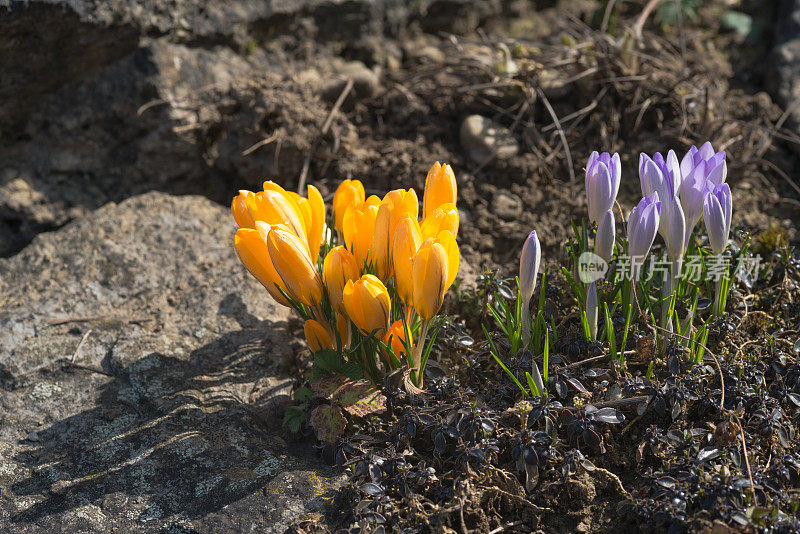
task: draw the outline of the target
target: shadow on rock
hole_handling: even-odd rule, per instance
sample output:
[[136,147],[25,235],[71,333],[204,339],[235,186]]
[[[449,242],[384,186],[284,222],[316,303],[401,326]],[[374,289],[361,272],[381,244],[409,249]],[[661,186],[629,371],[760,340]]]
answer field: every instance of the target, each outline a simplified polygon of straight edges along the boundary
[[220,313],[233,315],[245,329],[229,333],[182,358],[154,352],[127,365],[110,366],[114,377],[102,387],[94,407],[62,420],[39,432],[28,450],[18,453],[15,460],[29,468],[31,475],[11,486],[18,496],[45,496],[41,500],[12,516],[13,522],[31,522],[90,503],[100,507],[106,515],[124,514],[132,520],[144,521],[177,515],[188,520],[203,517],[259,491],[279,473],[296,470],[317,470],[309,444],[287,444],[280,438],[280,414],[291,393],[292,377],[266,377],[276,348],[265,333],[276,324],[250,316],[242,302],[230,295],[220,306]]

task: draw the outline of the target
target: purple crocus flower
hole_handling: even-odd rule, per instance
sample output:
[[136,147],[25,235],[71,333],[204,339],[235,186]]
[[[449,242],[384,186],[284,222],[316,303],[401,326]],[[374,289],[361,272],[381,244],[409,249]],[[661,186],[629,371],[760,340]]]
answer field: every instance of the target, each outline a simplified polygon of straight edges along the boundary
[[730,231],[732,212],[732,197],[730,189],[727,183],[713,185],[709,182],[706,186],[703,203],[703,216],[711,247],[716,256],[722,254],[726,247]]
[[590,221],[599,223],[600,219],[606,211],[611,210],[619,189],[621,174],[621,168],[618,153],[611,155],[607,152],[600,153],[593,151],[586,165],[586,175],[585,179],[589,217]]
[[603,214],[598,222],[598,227],[595,242],[595,253],[607,262],[610,262],[613,254],[613,250],[615,243],[615,220],[612,210],[608,210]]
[[684,179],[696,167],[703,161],[706,165],[705,177],[711,181],[714,185],[718,185],[726,181],[727,174],[726,155],[725,151],[715,152],[710,142],[706,142],[699,149],[695,146],[692,146],[681,161],[680,166],[681,174]]
[[634,270],[634,277],[638,279],[638,266],[648,253],[652,245],[659,226],[662,205],[656,192],[642,199],[630,212],[627,226],[629,247],[628,251]]
[[678,194],[682,177],[677,157],[674,151],[669,150],[666,161],[661,154],[656,152],[651,159],[645,154],[641,154],[639,167],[641,188],[645,197],[657,192],[658,199],[662,204],[658,231],[665,240],[670,258],[678,262],[683,256],[686,246],[686,220]]
[[541,247],[535,230],[528,235],[523,246],[520,258],[520,268],[519,275],[520,291],[524,302],[530,301],[535,289],[541,258]]
[[643,153],[640,154],[639,169],[640,180],[643,197],[646,197],[658,191],[660,202],[666,202],[677,197],[678,190],[681,180],[681,172],[677,157],[674,151],[670,149],[665,160],[661,153],[655,153],[652,158]]
[[703,203],[707,184],[718,185],[725,182],[727,175],[726,155],[724,151],[714,152],[711,144],[707,142],[698,149],[694,146],[691,147],[682,160],[680,165],[682,181],[678,191],[686,220],[685,241],[687,245],[693,230],[703,213]]

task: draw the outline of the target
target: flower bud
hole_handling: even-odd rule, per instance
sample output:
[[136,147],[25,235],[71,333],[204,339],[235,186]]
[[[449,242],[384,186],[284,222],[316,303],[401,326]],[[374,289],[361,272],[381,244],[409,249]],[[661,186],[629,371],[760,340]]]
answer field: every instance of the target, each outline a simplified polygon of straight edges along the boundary
[[370,256],[380,201],[378,197],[373,195],[360,205],[348,208],[343,219],[343,237],[347,248],[353,252],[357,261],[359,268],[363,269],[367,261],[371,261]]
[[234,247],[241,262],[245,267],[267,290],[272,297],[279,303],[285,306],[291,305],[278,288],[286,289],[273,264],[268,252],[266,236],[270,228],[263,223],[256,223],[267,228],[241,228],[237,230],[234,239]]
[[343,223],[345,214],[350,207],[357,207],[365,202],[365,193],[363,185],[359,180],[344,180],[339,186],[334,194],[333,205],[335,228],[341,235],[344,231]]
[[627,228],[628,238],[628,253],[634,269],[634,277],[638,279],[638,271],[637,264],[643,262],[652,245],[660,223],[661,205],[656,192],[642,199],[631,211],[629,215]]
[[355,257],[344,246],[337,246],[329,251],[323,263],[323,278],[325,287],[327,288],[329,299],[334,310],[343,312],[342,293],[344,287],[348,281],[359,279],[359,269]]
[[382,337],[388,325],[391,314],[391,301],[387,290],[383,283],[376,276],[367,274],[354,282],[350,280],[346,284],[343,291],[343,303],[347,314],[356,326],[368,335],[377,329],[377,337]]
[[732,197],[730,189],[727,183],[713,186],[708,183],[704,198],[703,211],[703,216],[710,243],[712,250],[716,255],[720,255],[726,248],[731,225],[732,211]]
[[619,189],[621,174],[621,166],[617,152],[612,156],[606,152],[599,154],[595,151],[591,155],[587,164],[585,181],[589,216],[590,221],[598,223],[605,212],[612,209]]
[[413,294],[413,260],[422,244],[419,222],[407,215],[399,223],[395,233],[392,258],[397,292],[402,301],[408,306],[412,304]]
[[455,204],[447,203],[439,206],[427,217],[421,222],[421,228],[423,241],[436,236],[443,230],[450,231],[453,236],[457,236],[459,225],[459,214]]
[[313,319],[308,319],[304,325],[304,331],[308,346],[313,354],[322,350],[334,348],[334,344],[328,331],[321,323]]
[[323,288],[321,279],[304,243],[293,233],[281,228],[272,226],[267,236],[267,244],[270,257],[274,266],[285,286],[287,291],[292,298],[308,306],[314,307],[318,306],[322,299]]
[[615,221],[612,209],[608,210],[603,214],[598,222],[598,226],[595,241],[595,253],[609,263],[612,259],[615,242]]
[[427,218],[437,207],[447,203],[456,204],[457,194],[457,187],[454,173],[448,164],[442,165],[436,161],[429,171],[426,178],[423,199],[423,218]]
[[[404,340],[406,339],[404,326],[402,320],[397,320],[390,326],[383,338],[383,343],[392,348],[394,353],[402,362],[406,351]],[[409,346],[413,344],[413,339],[409,339]],[[389,361],[388,355],[386,360]]]
[[530,232],[523,245],[520,257],[520,265],[519,276],[520,292],[524,302],[529,302],[535,290],[541,258],[541,247],[535,230]]
[[447,230],[441,230],[434,240],[439,243],[444,249],[447,260],[447,274],[445,286],[445,292],[449,289],[455,280],[458,272],[460,260],[460,255],[457,242],[455,238],[451,232]]
[[448,263],[447,252],[441,243],[433,241],[427,241],[419,250],[413,261],[413,300],[414,308],[424,321],[428,321],[434,317],[441,307],[447,287],[448,271]]
[[232,199],[231,210],[235,221],[240,228],[255,228],[255,223],[250,215],[247,205],[247,198],[253,195],[253,192],[245,190],[240,190],[238,195]]
[[414,219],[418,218],[418,202],[416,194],[412,188],[407,191],[401,189],[391,191],[386,195],[379,206],[375,224],[375,228],[370,253],[370,259],[377,275],[386,282],[393,275],[392,260],[392,251],[394,235],[401,219],[405,217],[410,217]]
[[662,233],[667,246],[667,250],[669,258],[674,261],[678,261],[682,259],[685,251],[686,242],[685,238],[686,226],[685,217],[680,202],[675,198],[670,202],[662,203],[660,226],[664,229]]

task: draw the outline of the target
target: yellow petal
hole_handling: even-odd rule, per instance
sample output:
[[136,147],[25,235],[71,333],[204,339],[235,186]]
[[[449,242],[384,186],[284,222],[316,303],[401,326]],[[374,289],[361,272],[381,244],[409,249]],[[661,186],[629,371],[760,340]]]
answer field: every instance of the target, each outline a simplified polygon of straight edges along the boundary
[[321,301],[323,289],[322,282],[314,264],[311,260],[305,243],[293,233],[277,227],[272,227],[267,236],[268,251],[274,265],[289,294],[296,300],[311,307],[318,307]]
[[333,349],[334,345],[329,332],[323,324],[313,319],[308,319],[304,325],[304,331],[307,342],[312,353],[315,353],[327,349]]
[[392,257],[396,288],[399,296],[406,306],[412,305],[413,293],[413,260],[421,245],[421,240],[419,224],[416,220],[406,215],[399,223],[394,238]]
[[413,296],[414,308],[423,320],[428,321],[438,312],[441,307],[446,289],[447,275],[447,256],[444,248],[439,242],[428,242],[421,247],[413,262]]
[[319,256],[319,251],[322,244],[326,217],[325,210],[325,205],[322,196],[317,188],[312,185],[308,185],[308,205],[310,206],[311,218],[308,234],[308,242],[312,260],[315,264]]
[[357,280],[359,277],[359,269],[355,257],[344,246],[339,246],[330,250],[325,259],[323,265],[323,280],[328,292],[329,298],[333,309],[341,312],[344,311],[342,300],[342,292],[347,282],[351,280]]
[[449,165],[441,165],[437,161],[430,169],[426,178],[423,200],[423,218],[427,218],[436,208],[443,204],[449,203],[456,204],[457,194],[457,187],[454,173]]
[[458,272],[460,256],[458,246],[453,234],[446,230],[442,230],[437,236],[436,241],[442,245],[445,251],[447,259],[447,274],[445,291],[450,288],[454,281]]
[[267,244],[262,235],[258,230],[250,228],[239,228],[234,237],[234,247],[241,262],[247,269],[267,290],[277,302],[285,306],[290,306],[290,304],[277,288],[285,287],[272,262],[268,252]]

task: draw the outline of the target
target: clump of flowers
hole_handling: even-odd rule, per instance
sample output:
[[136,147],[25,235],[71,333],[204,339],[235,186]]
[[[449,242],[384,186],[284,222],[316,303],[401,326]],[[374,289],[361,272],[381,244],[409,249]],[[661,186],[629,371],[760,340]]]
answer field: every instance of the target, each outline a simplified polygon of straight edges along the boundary
[[412,384],[422,388],[424,371],[437,331],[437,317],[447,291],[456,279],[460,257],[456,239],[460,218],[456,206],[457,188],[455,176],[450,166],[436,162],[426,176],[421,219],[418,197],[413,188],[390,190],[382,199],[375,195],[367,196],[360,180],[344,180],[333,197],[332,230],[327,223],[325,202],[317,188],[309,184],[305,198],[268,180],[260,192],[242,191],[232,200],[231,211],[239,227],[234,238],[235,249],[241,262],[279,304],[294,308],[305,321],[305,334],[309,347],[315,354],[315,373],[336,372],[355,378],[367,377],[379,384],[385,373],[407,365]]

